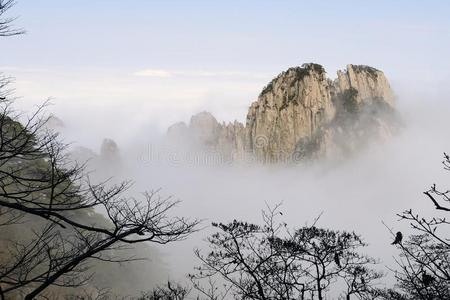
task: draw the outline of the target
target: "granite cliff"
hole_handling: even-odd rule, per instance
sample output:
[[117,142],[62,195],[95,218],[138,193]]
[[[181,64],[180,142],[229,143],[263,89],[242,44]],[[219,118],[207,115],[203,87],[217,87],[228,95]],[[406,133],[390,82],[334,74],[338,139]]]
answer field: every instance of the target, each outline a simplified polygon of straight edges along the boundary
[[280,74],[264,87],[257,100],[250,105],[245,125],[237,121],[228,124],[220,123],[209,112],[202,112],[192,117],[189,124],[177,123],[168,129],[169,139],[203,150],[220,154],[225,161],[236,161],[250,159],[265,163],[296,162],[332,156],[345,156],[368,144],[390,136],[397,126],[394,96],[387,79],[381,71],[371,67],[358,65],[348,65],[346,70],[338,71],[336,80],[327,79],[325,70],[321,65],[311,63],[288,69]]

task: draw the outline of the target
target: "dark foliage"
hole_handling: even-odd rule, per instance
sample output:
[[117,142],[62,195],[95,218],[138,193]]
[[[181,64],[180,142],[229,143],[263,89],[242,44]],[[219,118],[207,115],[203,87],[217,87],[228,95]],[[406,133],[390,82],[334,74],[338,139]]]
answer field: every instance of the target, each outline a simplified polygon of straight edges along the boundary
[[[403,220],[408,222],[415,233],[411,235],[404,241],[395,245],[400,252],[397,262],[399,269],[393,270],[397,281],[397,292],[398,297],[388,299],[421,299],[425,300],[450,299],[450,240],[448,235],[450,222],[447,219],[447,215],[450,210],[450,204],[449,191],[440,191],[434,184],[429,190],[424,193],[437,210],[436,216],[431,218],[422,217],[410,209],[398,215]],[[446,170],[450,170],[450,157],[445,153],[443,165]]]
[[202,254],[200,250],[196,250],[196,254],[202,263],[197,269],[197,273],[190,276],[193,282],[197,283],[204,279],[218,277],[225,281],[235,299],[325,299],[332,288],[336,289],[336,282],[345,283],[346,289],[342,290],[342,296],[347,297],[354,295],[360,299],[365,299],[376,291],[371,287],[382,275],[369,267],[376,262],[371,258],[361,254],[357,251],[366,245],[357,234],[320,228],[314,225],[303,227],[292,232],[288,230],[286,224],[276,222],[274,217],[280,213],[276,208],[263,213],[263,224],[259,225],[235,220],[229,224],[213,223],[218,232],[209,237],[210,251],[206,254]]

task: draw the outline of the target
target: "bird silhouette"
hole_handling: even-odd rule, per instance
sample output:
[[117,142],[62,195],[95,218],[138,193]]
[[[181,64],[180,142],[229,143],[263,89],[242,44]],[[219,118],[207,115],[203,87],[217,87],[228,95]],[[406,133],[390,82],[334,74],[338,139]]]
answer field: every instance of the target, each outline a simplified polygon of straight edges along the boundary
[[422,276],[422,281],[425,287],[428,287],[435,279],[434,277],[426,273],[426,271],[423,271]]
[[391,243],[392,245],[401,244],[403,236],[401,232],[400,231],[396,233],[396,235],[395,240]]
[[338,267],[341,267],[340,261],[339,252],[335,252],[334,259],[335,262]]

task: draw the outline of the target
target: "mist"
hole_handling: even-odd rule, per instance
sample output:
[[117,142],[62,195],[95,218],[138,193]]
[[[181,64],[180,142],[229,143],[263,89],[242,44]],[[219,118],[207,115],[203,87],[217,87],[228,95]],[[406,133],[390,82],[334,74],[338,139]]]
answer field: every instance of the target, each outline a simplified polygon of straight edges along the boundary
[[[411,87],[408,82],[394,81],[393,89],[397,95],[396,104],[402,123],[401,128],[395,136],[381,143],[373,143],[351,157],[339,160],[317,161],[313,163],[292,166],[280,165],[264,165],[249,163],[221,163],[213,160],[204,153],[196,153],[185,147],[164,144],[165,130],[151,121],[154,111],[142,111],[141,107],[129,107],[129,113],[113,106],[107,109],[91,110],[87,113],[97,116],[93,127],[87,132],[87,123],[78,116],[85,115],[84,107],[72,105],[70,112],[64,107],[65,115],[61,117],[66,124],[61,130],[61,139],[72,142],[70,149],[85,147],[98,153],[103,138],[114,136],[120,150],[120,164],[111,167],[111,162],[88,162],[88,169],[94,171],[91,176],[96,180],[101,180],[112,176],[114,182],[130,178],[135,182],[129,194],[139,195],[142,191],[159,189],[162,196],[170,196],[175,200],[182,200],[173,214],[202,220],[201,229],[184,241],[159,247],[162,262],[167,268],[167,274],[160,275],[152,284],[157,284],[169,279],[183,282],[198,262],[192,250],[206,247],[205,238],[211,233],[210,222],[228,222],[234,219],[260,223],[262,209],[282,203],[280,220],[295,228],[311,223],[320,215],[318,225],[323,227],[358,232],[369,245],[364,252],[380,260],[379,269],[387,272],[387,267],[395,267],[393,256],[398,254],[396,248],[390,245],[392,238],[382,221],[395,231],[400,230],[406,233],[410,231],[406,222],[399,222],[396,214],[411,208],[426,216],[430,214],[439,215],[422,193],[433,183],[446,186],[449,175],[441,167],[442,153],[450,149],[450,140],[446,139],[447,117],[450,112],[450,104],[447,91],[433,86]],[[141,115],[149,114],[148,120],[130,118],[132,112],[139,110]],[[233,115],[235,107],[227,107],[226,101],[222,101],[223,114]],[[173,111],[173,107],[162,108],[159,112],[169,116]],[[60,110],[56,105],[48,107],[50,112]],[[389,275],[386,284],[394,284]],[[116,128],[120,124],[121,130],[111,130]],[[249,105],[252,99],[242,104]]]

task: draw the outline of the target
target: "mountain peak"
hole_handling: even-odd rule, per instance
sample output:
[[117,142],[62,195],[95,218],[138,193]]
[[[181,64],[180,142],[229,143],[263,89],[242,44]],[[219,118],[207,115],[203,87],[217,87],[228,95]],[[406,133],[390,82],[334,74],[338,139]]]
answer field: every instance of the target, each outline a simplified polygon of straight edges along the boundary
[[337,80],[327,79],[325,70],[320,64],[309,63],[287,69],[278,75],[265,86],[258,98],[249,108],[245,126],[240,123],[220,124],[213,115],[207,112],[202,112],[192,117],[188,130],[201,138],[196,138],[196,143],[223,153],[227,157],[245,157],[252,156],[259,162],[297,162],[307,159],[325,157],[336,154],[340,155],[354,151],[372,139],[384,138],[394,131],[394,97],[388,81],[381,70],[368,66],[348,64],[346,70],[337,71]]

